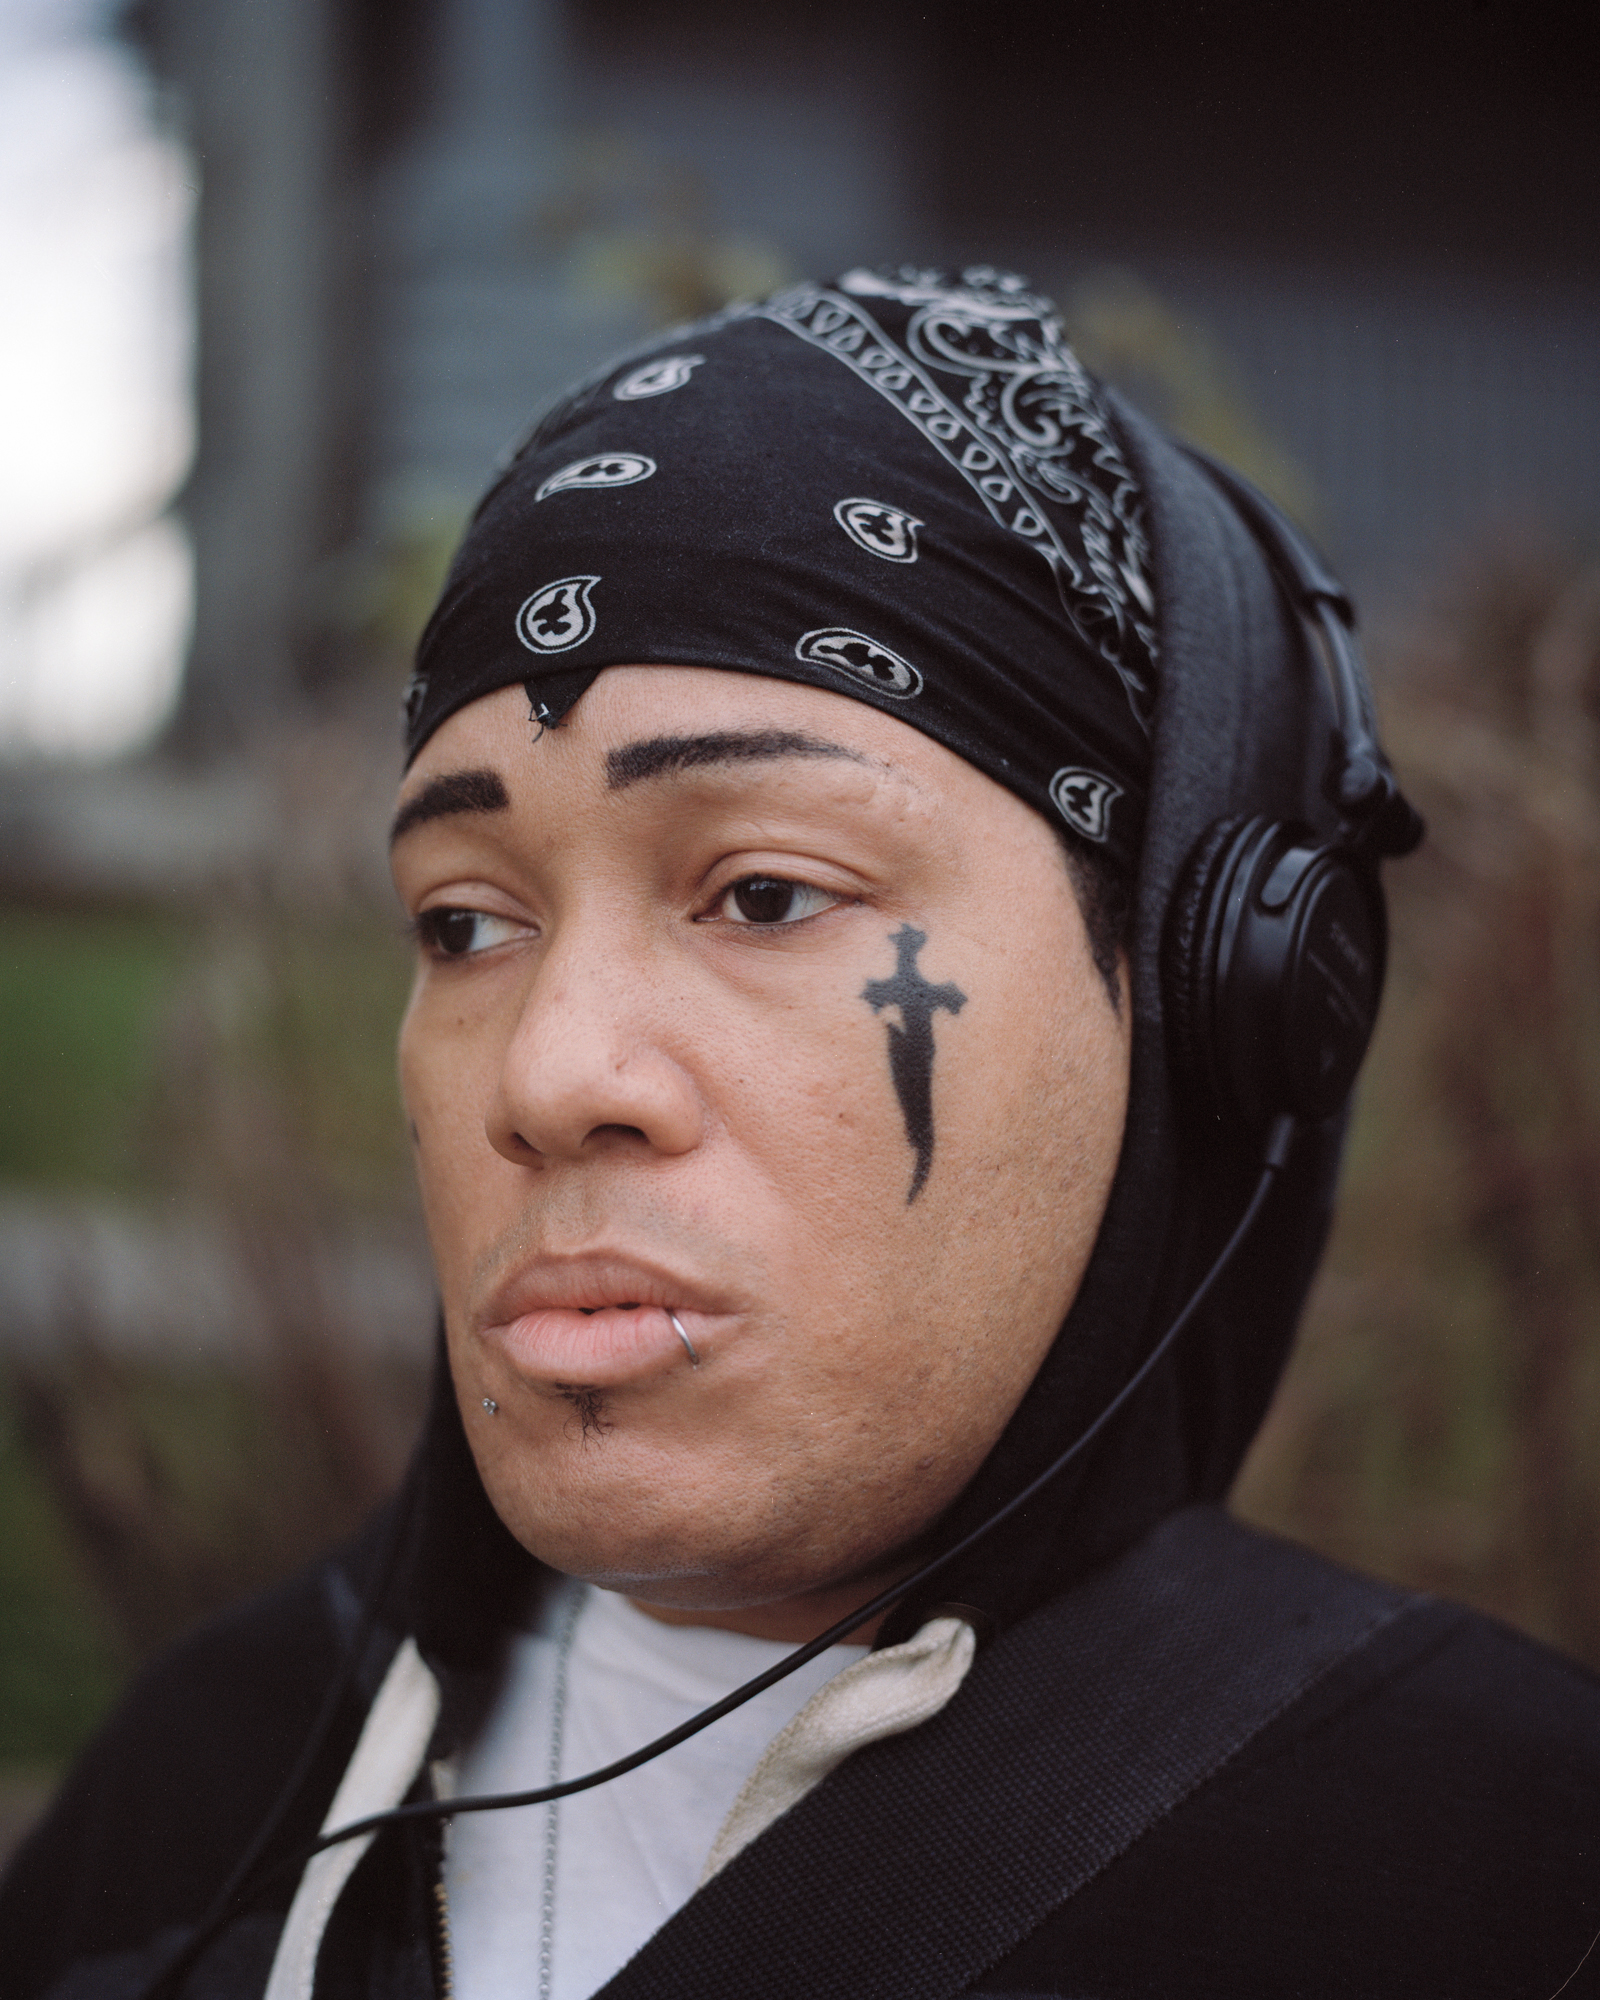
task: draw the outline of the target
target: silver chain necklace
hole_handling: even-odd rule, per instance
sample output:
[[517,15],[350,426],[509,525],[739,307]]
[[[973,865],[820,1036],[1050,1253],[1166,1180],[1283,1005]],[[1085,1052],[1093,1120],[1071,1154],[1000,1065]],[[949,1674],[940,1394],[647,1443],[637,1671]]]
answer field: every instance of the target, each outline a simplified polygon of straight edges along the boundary
[[[573,1586],[562,1623],[557,1649],[552,1697],[552,1720],[547,1784],[554,1785],[561,1781],[569,1667],[577,1622],[588,1592],[582,1584]],[[559,1801],[551,1800],[546,1807],[544,1854],[539,1930],[538,2000],[551,2000],[553,1977],[553,1952],[559,1840]]]

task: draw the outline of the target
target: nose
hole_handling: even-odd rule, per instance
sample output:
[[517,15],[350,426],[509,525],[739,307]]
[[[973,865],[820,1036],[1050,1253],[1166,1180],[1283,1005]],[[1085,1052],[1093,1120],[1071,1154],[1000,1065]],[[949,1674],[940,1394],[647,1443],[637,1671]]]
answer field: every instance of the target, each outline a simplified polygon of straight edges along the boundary
[[590,1157],[612,1144],[637,1147],[667,1156],[684,1154],[699,1144],[704,1128],[704,1107],[695,1081],[666,1043],[673,1005],[646,953],[619,951],[613,938],[609,949],[585,948],[581,942],[565,943],[547,955],[535,973],[506,1047],[485,1123],[495,1151],[514,1163]]

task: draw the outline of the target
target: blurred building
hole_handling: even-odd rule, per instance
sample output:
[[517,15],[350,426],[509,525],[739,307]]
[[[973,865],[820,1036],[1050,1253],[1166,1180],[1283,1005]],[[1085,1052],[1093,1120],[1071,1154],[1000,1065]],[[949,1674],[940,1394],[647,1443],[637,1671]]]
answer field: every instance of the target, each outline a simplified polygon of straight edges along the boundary
[[1150,8],[818,0],[757,10],[717,0],[288,0],[147,0],[136,18],[175,92],[201,165],[201,452],[188,503],[198,555],[198,619],[185,729],[200,742],[225,740],[289,691],[337,670],[336,609],[352,549],[438,536],[558,384],[652,324],[794,273],[884,258],[1013,260],[1065,300],[1113,304],[1110,366],[1183,424],[1197,371],[1248,408],[1303,476],[1319,528],[1359,581],[1381,594],[1452,550],[1509,528],[1591,535],[1600,516],[1600,131],[1583,9],[1453,0],[1287,12],[1261,3]]

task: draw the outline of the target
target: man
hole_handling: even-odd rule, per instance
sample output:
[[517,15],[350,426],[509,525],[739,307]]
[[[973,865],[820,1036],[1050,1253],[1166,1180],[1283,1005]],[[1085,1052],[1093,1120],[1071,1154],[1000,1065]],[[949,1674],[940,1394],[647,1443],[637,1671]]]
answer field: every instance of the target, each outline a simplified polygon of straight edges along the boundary
[[[1415,837],[1367,728],[1336,620],[1331,699],[1301,626],[1335,591],[1305,567],[1298,611],[1269,559],[1287,533],[1090,382],[1022,281],[989,271],[856,273],[676,332],[594,377],[546,419],[479,510],[420,651],[392,849],[419,956],[400,1065],[443,1304],[444,1359],[428,1428],[400,1502],[360,1545],[193,1640],[143,1680],[17,1864],[5,1896],[7,1996],[56,1995],[867,1995],[1554,1994],[1600,1929],[1600,1701],[1587,1675],[1480,1619],[1373,1585],[1227,1523],[1220,1500],[1270,1397],[1325,1231],[1346,1094],[1382,973],[1375,859]],[[824,1649],[695,1735],[560,1802],[542,1792],[624,1760],[825,1636]],[[452,1801],[533,1792],[534,1804],[467,1812]]]

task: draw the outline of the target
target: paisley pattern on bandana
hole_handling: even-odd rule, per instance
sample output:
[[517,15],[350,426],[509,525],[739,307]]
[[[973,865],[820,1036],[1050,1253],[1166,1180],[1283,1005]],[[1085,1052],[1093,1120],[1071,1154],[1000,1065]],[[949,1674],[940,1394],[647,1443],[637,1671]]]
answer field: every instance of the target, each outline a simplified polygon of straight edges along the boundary
[[[763,310],[776,322],[824,348],[888,398],[966,478],[996,521],[1033,544],[1054,573],[1064,609],[1084,639],[1119,676],[1141,725],[1149,729],[1156,645],[1148,543],[1137,487],[1087,374],[1067,343],[1049,302],[1028,291],[1020,278],[985,267],[967,269],[955,285],[939,273],[903,267],[892,274],[853,269],[831,290],[805,284],[774,298]],[[1077,534],[1063,531],[1035,501],[1061,504]]]
[[863,497],[856,497],[838,501],[833,510],[835,520],[854,543],[868,553],[887,561],[911,563],[917,560],[916,531],[923,523],[899,510]]
[[656,664],[718,668],[798,682],[875,707],[942,743],[1124,872],[1134,868],[1145,808],[1158,660],[1143,501],[1108,404],[1070,349],[1051,307],[1020,278],[977,265],[955,274],[902,266],[798,286],[656,335],[585,378],[540,421],[479,507],[422,641],[405,723],[411,756],[449,715],[480,696],[520,682],[539,726],[557,729],[606,667]]
[[559,492],[607,488],[636,483],[653,475],[657,469],[655,462],[647,456],[629,453],[603,453],[577,460],[546,478],[535,492],[535,502],[542,501]]
[[612,392],[615,400],[624,401],[652,398],[683,387],[690,381],[693,369],[704,364],[704,357],[699,355],[677,356],[637,369],[616,385]]
[[877,694],[907,700],[921,694],[925,681],[917,669],[886,646],[851,628],[838,627],[816,630],[803,635],[794,648],[796,659],[833,669],[872,688]]

